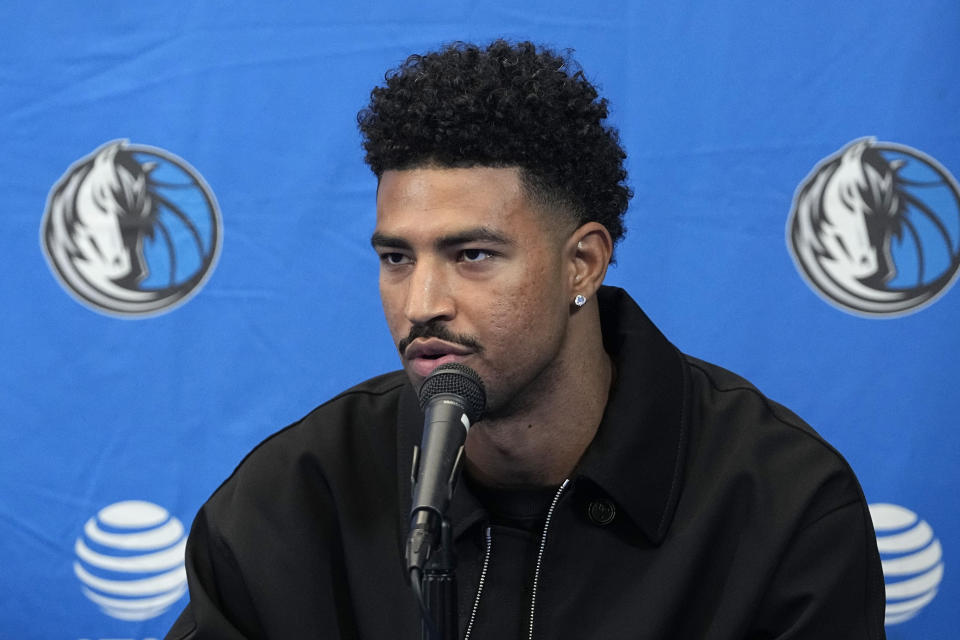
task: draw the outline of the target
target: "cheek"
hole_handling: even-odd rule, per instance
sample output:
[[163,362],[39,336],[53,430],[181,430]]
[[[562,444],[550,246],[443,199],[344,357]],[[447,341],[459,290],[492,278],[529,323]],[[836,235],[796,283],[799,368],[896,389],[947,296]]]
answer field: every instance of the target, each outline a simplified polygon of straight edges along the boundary
[[402,294],[395,285],[386,285],[381,277],[379,287],[382,307],[389,330],[395,340],[405,336],[407,331],[404,325],[403,302],[403,298]]
[[562,299],[563,295],[556,274],[542,269],[526,271],[523,276],[509,283],[501,283],[494,298],[483,311],[490,336],[494,343],[490,347],[498,346],[509,351],[508,356],[524,354],[529,356],[543,350],[545,345],[555,343],[560,337],[567,308]]

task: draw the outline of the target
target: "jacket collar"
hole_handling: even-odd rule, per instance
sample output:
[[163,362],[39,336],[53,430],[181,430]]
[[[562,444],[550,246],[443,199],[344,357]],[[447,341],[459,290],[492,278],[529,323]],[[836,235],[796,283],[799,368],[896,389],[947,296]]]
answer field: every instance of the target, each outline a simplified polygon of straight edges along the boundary
[[604,344],[616,367],[616,376],[598,432],[574,473],[574,478],[587,478],[600,487],[644,534],[657,545],[663,538],[670,524],[680,495],[689,426],[688,387],[687,370],[682,355],[662,334],[624,290],[613,287],[602,287],[598,293]]
[[[604,346],[616,365],[616,376],[598,432],[572,475],[573,480],[587,479],[605,492],[652,543],[659,544],[668,529],[681,491],[689,418],[687,373],[682,355],[661,333],[626,292],[620,288],[604,286],[598,291]],[[398,413],[398,461],[401,531],[406,532],[411,493],[410,471],[413,447],[419,445],[423,420],[414,391],[409,384],[404,387]],[[486,515],[481,505],[462,481],[452,499],[449,516],[457,537]]]

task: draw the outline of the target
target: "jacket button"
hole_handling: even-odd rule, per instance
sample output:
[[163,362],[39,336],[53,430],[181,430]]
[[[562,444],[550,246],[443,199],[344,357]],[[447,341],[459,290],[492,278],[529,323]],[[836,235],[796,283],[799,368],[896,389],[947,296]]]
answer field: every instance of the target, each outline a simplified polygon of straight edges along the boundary
[[613,521],[616,514],[615,506],[610,500],[604,499],[595,499],[590,502],[587,509],[590,520],[595,524],[601,526],[606,525]]

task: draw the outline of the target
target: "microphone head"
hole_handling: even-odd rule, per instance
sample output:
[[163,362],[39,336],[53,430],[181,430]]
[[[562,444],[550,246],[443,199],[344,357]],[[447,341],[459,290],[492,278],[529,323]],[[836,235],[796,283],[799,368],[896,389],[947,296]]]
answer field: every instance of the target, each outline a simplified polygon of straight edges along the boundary
[[480,377],[473,369],[459,363],[452,362],[438,366],[426,377],[420,387],[418,395],[420,408],[424,410],[432,398],[440,394],[452,394],[465,399],[467,417],[471,423],[478,421],[484,412],[486,399],[484,386]]

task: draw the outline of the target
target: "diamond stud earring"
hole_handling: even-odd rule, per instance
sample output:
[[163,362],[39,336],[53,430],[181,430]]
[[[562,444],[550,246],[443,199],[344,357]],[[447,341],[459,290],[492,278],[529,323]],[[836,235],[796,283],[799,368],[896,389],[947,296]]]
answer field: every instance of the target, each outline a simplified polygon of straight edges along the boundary
[[581,294],[577,294],[574,299],[574,304],[579,307],[582,307],[586,302],[586,297]]

